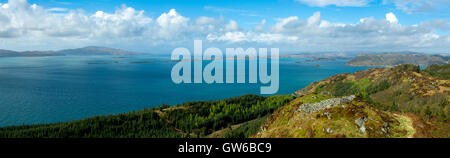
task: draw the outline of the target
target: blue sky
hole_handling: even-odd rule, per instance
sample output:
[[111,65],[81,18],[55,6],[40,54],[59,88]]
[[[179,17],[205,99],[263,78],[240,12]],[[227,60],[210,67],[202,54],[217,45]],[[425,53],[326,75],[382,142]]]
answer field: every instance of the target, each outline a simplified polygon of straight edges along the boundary
[[[416,51],[445,53],[449,52],[450,39],[449,34],[450,0],[431,0],[427,1],[413,0],[254,0],[241,1],[221,0],[163,0],[159,1],[153,0],[32,0],[0,0],[0,49],[26,50],[39,49],[61,49],[92,45],[111,46],[139,51],[146,51],[161,48],[168,48],[164,52],[179,46],[191,45],[193,39],[201,39],[212,45],[252,47],[279,47],[287,51],[308,51],[312,52],[327,51]],[[388,14],[395,19],[387,20]]]
[[[230,0],[141,0],[45,0],[29,0],[29,2],[39,4],[47,8],[57,8],[82,9],[89,13],[94,13],[99,10],[108,12],[112,12],[123,4],[138,10],[145,10],[146,16],[158,16],[162,13],[174,8],[180,13],[187,17],[211,16],[215,17],[222,16],[241,22],[244,27],[252,27],[255,23],[259,23],[263,19],[267,19],[269,23],[275,23],[277,18],[282,18],[295,15],[303,18],[307,18],[313,13],[317,11],[321,11],[323,19],[333,22],[354,23],[358,21],[362,17],[373,17],[377,19],[382,19],[387,12],[392,12],[396,15],[398,19],[401,19],[400,23],[408,25],[416,24],[426,20],[443,19],[449,20],[450,16],[450,7],[446,7],[433,11],[427,11],[415,13],[408,13],[396,8],[394,3],[383,4],[383,0],[378,0],[370,1],[367,6],[357,7],[352,6],[338,7],[334,5],[330,5],[322,7],[317,6],[313,6],[293,0],[246,0],[244,1]],[[1,4],[7,2],[7,0],[0,0]]]

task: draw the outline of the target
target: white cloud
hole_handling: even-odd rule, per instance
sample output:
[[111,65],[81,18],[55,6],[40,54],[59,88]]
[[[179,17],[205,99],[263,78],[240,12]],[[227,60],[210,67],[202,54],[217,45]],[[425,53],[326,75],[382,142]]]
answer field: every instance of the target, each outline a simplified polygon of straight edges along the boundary
[[[409,14],[413,13],[428,12],[441,11],[445,11],[450,9],[450,0],[383,0],[381,4],[393,4],[397,9]],[[357,7],[368,6],[372,2],[376,0],[294,0],[300,3],[315,7],[323,7],[332,5],[340,7]]]
[[264,27],[267,21],[265,20],[267,19],[263,19],[260,23],[261,24],[259,24],[253,28],[254,31],[259,32],[263,31],[264,29]]
[[298,39],[298,37],[294,36],[290,36],[277,33],[265,33],[245,32],[226,32],[222,34],[210,34],[205,38],[210,41],[214,41],[225,42],[229,44],[232,43],[251,43],[270,44],[282,43],[289,44],[294,44]]
[[386,20],[389,22],[394,23],[398,23],[398,21],[395,15],[391,12],[389,13],[387,13],[386,16]]
[[330,27],[330,25],[342,25],[340,24],[331,24],[330,22],[323,20],[321,20],[321,17],[320,12],[315,12],[312,16],[305,20],[300,20],[297,16],[293,16],[283,19],[280,20],[280,22],[276,23],[274,27],[272,28],[273,32],[279,33],[294,34],[306,34],[325,33],[329,31],[329,30],[325,29]]
[[309,25],[315,25],[320,24],[321,21],[320,16],[320,12],[315,12],[312,16],[308,18],[307,23]]
[[156,20],[158,25],[157,25],[159,30],[158,32],[160,37],[164,38],[165,39],[171,39],[175,38],[181,33],[182,33],[187,30],[189,19],[189,18],[184,17],[177,13],[175,9],[171,9],[168,13],[164,13]]
[[225,25],[225,31],[235,31],[239,30],[239,27],[237,22],[233,20],[230,20],[228,24]]
[[325,7],[323,6],[333,5],[341,7],[350,6],[354,7],[355,6],[364,6],[369,5],[367,4],[373,0],[295,0],[301,3],[306,4],[310,6]]
[[431,28],[435,28],[443,31],[449,31],[450,29],[450,25],[447,20],[441,19],[435,19],[437,20],[423,22],[419,24],[419,27]]
[[203,25],[211,24],[215,22],[216,19],[211,17],[208,17],[202,16],[197,19],[196,20],[196,24]]
[[197,18],[194,23],[190,25],[190,31],[205,36],[210,33],[213,32],[215,32],[222,29],[222,31],[225,24],[225,19],[222,15],[218,18],[208,17],[202,16],[198,18]]
[[40,38],[41,37],[61,37],[78,36],[78,38],[92,38],[108,36],[111,37],[122,37],[138,35],[143,33],[148,27],[152,20],[152,19],[143,15],[144,11],[137,11],[130,7],[123,6],[115,11],[115,13],[107,13],[99,11],[92,15],[87,15],[80,11],[71,10],[67,13],[53,13],[35,4],[30,5],[24,0],[12,0],[7,3],[2,5],[2,9],[0,9],[0,37],[20,37],[24,36]]
[[[4,45],[16,45],[15,49],[25,47],[25,42],[16,42],[21,40],[30,42],[32,40],[55,47],[62,44],[49,44],[51,41],[64,39],[71,41],[72,45],[81,46],[85,44],[89,45],[98,43],[114,45],[114,43],[124,43],[119,41],[137,40],[142,43],[145,38],[150,45],[155,45],[161,43],[169,43],[165,40],[172,40],[182,38],[184,33],[194,30],[194,25],[190,23],[190,19],[181,15],[174,9],[162,14],[154,20],[148,16],[144,15],[144,11],[139,11],[125,5],[115,10],[114,14],[102,11],[98,11],[91,15],[86,14],[81,10],[69,10],[66,12],[53,13],[59,9],[45,9],[35,4],[30,4],[25,0],[10,0],[8,3],[0,5],[0,39],[8,38]],[[206,23],[199,23],[195,28],[206,25]],[[42,42],[45,39],[49,41]]]
[[221,35],[216,35],[210,34],[207,36],[207,40],[214,41],[222,41],[234,43],[237,42],[249,41],[248,35],[242,32],[227,32]]
[[204,9],[209,10],[216,12],[220,12],[221,13],[226,12],[241,13],[249,13],[249,11],[247,10],[234,9],[230,8],[226,8],[211,6],[205,6]]
[[296,31],[293,29],[299,28],[296,26],[302,25],[297,16],[293,16],[283,19],[281,19],[281,21],[275,24],[276,25],[272,28],[273,32],[286,32],[286,30],[292,31]]
[[285,38],[281,41],[287,41],[287,36],[291,36],[295,35],[298,50],[313,51],[339,51],[360,50],[383,51],[399,51],[403,50],[422,51],[450,51],[444,45],[450,42],[448,35],[438,35],[433,31],[438,28],[447,28],[447,24],[444,20],[429,22],[411,26],[398,24],[398,20],[393,13],[386,14],[386,19],[378,20],[371,18],[362,18],[358,23],[352,24],[331,23],[320,18],[320,13],[316,12],[309,18],[302,20],[295,16],[285,18],[280,20],[273,26],[272,31],[275,33],[282,34],[281,38]]
[[385,4],[393,4],[395,5],[397,9],[401,10],[407,13],[430,12],[437,10],[448,10],[450,5],[450,1],[448,0],[383,0],[384,5]]
[[66,8],[49,8],[51,9],[46,9],[46,11],[53,12],[65,12],[69,10]]
[[90,14],[80,10],[71,10],[55,13],[36,4],[30,4],[24,0],[11,0],[5,4],[0,4],[0,48],[18,50],[34,50],[63,49],[91,45],[112,46],[120,48],[136,50],[154,50],[154,48],[165,48],[169,49],[182,46],[191,45],[193,39],[202,39],[206,42],[223,46],[230,44],[236,44],[242,47],[259,45],[264,46],[268,45],[284,49],[310,51],[399,51],[407,50],[418,51],[446,52],[450,51],[450,35],[437,35],[436,30],[449,31],[450,27],[446,19],[438,19],[431,21],[425,21],[415,25],[401,25],[393,13],[386,13],[386,19],[362,18],[357,22],[347,24],[331,22],[322,19],[320,12],[315,12],[308,18],[304,19],[294,16],[278,19],[275,24],[269,25],[268,21],[264,19],[252,29],[241,28],[238,22],[224,17],[210,17],[202,16],[191,19],[172,9],[153,18],[146,16],[144,11],[123,5],[111,13],[100,11]]
[[[79,24],[83,22],[86,22],[86,25],[91,25],[92,32],[89,33],[95,37],[121,37],[138,36],[143,34],[148,31],[149,25],[152,21],[152,19],[145,16],[143,11],[137,11],[130,7],[123,5],[122,7],[116,10],[114,14],[106,13],[102,11],[98,11],[93,15],[89,16],[85,21],[83,15],[75,17],[70,16],[69,21],[75,21],[72,19],[78,20],[82,19]],[[73,24],[76,25],[77,23]]]

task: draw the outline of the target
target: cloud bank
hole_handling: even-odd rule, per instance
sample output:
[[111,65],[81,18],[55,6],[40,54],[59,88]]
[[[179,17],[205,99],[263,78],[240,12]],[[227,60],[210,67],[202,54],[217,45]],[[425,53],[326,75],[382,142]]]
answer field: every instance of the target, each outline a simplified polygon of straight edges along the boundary
[[[0,4],[0,49],[27,50],[42,50],[71,48],[91,45],[110,46],[139,51],[144,50],[154,50],[158,48],[165,48],[170,49],[192,45],[193,39],[200,39],[212,46],[237,46],[246,47],[251,46],[278,47],[282,50],[299,51],[401,51],[405,50],[449,53],[450,37],[447,35],[439,35],[435,31],[444,30],[450,30],[450,26],[446,20],[425,21],[414,25],[401,25],[395,14],[391,12],[386,14],[386,19],[375,19],[371,17],[363,17],[358,22],[346,24],[342,23],[334,23],[321,19],[321,12],[316,12],[306,19],[300,19],[297,15],[278,19],[275,24],[269,26],[264,19],[252,29],[242,29],[237,21],[223,17],[211,17],[203,16],[195,18],[185,17],[174,9],[161,14],[157,17],[146,16],[144,11],[123,5],[111,13],[100,11],[90,14],[80,10],[67,10],[59,8],[44,8],[35,4],[30,4],[25,0],[11,0],[4,4]],[[336,2],[335,5],[364,5],[366,1],[348,0],[346,1],[322,1],[318,6],[324,5],[328,2]]]

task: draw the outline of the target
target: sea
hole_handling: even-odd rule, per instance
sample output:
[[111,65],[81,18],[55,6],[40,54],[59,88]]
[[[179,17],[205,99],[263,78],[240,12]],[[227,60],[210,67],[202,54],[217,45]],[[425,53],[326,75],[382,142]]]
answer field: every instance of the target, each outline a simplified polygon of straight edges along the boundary
[[[54,123],[81,119],[93,116],[123,113],[154,107],[164,104],[173,105],[191,101],[213,100],[234,97],[249,94],[260,94],[260,88],[263,84],[238,83],[230,84],[175,84],[171,78],[171,70],[178,61],[173,61],[167,56],[159,56],[140,55],[136,56],[64,56],[42,57],[16,57],[0,58],[0,127],[20,125]],[[369,67],[360,67],[344,66],[345,60],[308,62],[306,58],[281,58],[279,64],[279,91],[273,95],[289,95],[313,82],[322,80],[336,74],[343,73],[350,73],[371,68]],[[210,61],[203,61],[204,65]]]

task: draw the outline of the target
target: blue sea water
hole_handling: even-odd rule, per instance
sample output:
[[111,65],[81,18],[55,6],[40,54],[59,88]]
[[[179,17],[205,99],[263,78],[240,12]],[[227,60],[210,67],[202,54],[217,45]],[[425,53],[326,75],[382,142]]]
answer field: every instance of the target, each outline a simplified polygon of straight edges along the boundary
[[[260,94],[260,84],[174,84],[170,76],[172,68],[175,62],[170,62],[168,57],[135,56],[123,58],[108,56],[69,56],[67,57],[26,57],[0,58],[0,126],[6,126],[28,124],[51,123],[81,119],[92,116],[122,113],[165,104],[177,104],[189,101],[220,99],[249,94]],[[313,82],[318,81],[339,73],[349,73],[366,69],[369,67],[352,67],[343,65],[345,61],[299,62],[306,59],[290,58],[281,58],[280,63],[280,82],[278,94],[291,94]],[[131,63],[137,61],[154,61],[150,63]],[[321,67],[314,67],[317,63]]]

